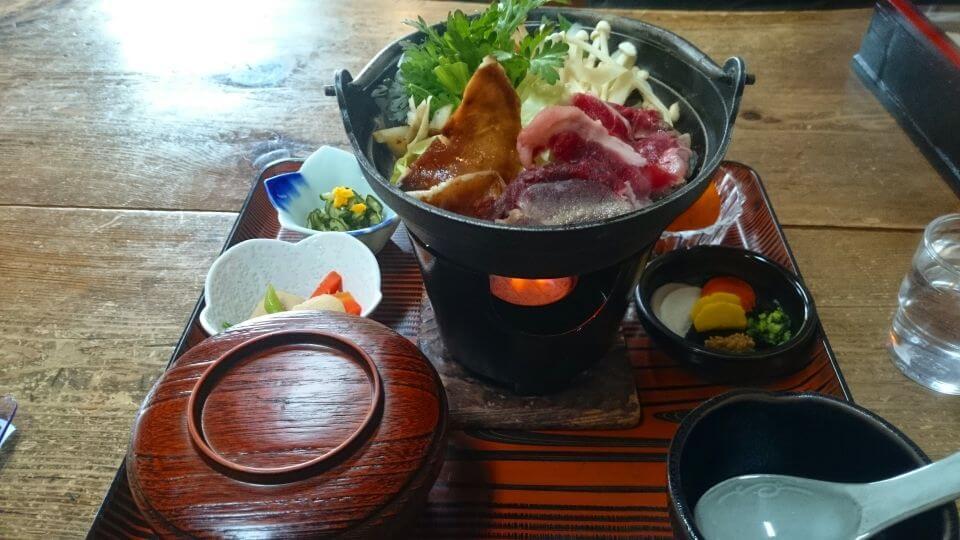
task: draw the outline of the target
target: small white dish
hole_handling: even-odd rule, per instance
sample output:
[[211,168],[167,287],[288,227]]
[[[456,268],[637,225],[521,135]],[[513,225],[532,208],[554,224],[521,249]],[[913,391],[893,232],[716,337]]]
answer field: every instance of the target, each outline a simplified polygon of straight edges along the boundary
[[[364,176],[353,154],[333,147],[322,146],[305,160],[298,172],[282,174],[265,180],[264,184],[270,201],[278,213],[278,220],[282,227],[308,236],[318,232],[306,226],[308,213],[322,205],[320,196],[338,186],[346,186],[363,196],[372,195],[373,191]],[[383,222],[371,227],[346,232],[364,243],[375,253],[379,252],[387,243],[399,224],[399,218],[395,212],[383,204]]]
[[375,256],[362,242],[343,232],[317,232],[297,243],[271,239],[253,239],[242,242],[228,249],[213,263],[206,277],[204,294],[205,306],[200,315],[200,323],[206,332],[213,335],[223,331],[225,326],[244,322],[264,295],[269,283],[279,290],[308,298],[321,280],[331,271],[337,271],[342,277],[344,291],[350,292],[361,307],[361,316],[366,316],[374,310],[382,299],[380,270]]

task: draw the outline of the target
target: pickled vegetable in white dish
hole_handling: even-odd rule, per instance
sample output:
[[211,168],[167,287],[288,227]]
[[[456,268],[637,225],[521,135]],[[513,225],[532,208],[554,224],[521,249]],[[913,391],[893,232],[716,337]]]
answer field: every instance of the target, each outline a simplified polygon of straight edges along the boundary
[[[331,271],[318,284],[309,298],[306,298],[277,289],[268,284],[264,295],[254,308],[247,320],[265,315],[288,311],[316,310],[344,312],[354,315],[361,315],[362,307],[356,301],[350,292],[343,290],[343,278],[337,271]],[[231,326],[225,323],[225,328]]]
[[[266,298],[268,286],[273,287],[278,301],[271,307],[276,311],[290,310],[310,298],[326,293],[335,297],[348,292],[353,299],[352,311],[362,316],[370,315],[381,300],[379,263],[370,250],[361,241],[344,232],[317,232],[296,243],[273,239],[255,239],[242,242],[225,251],[212,265],[206,279],[204,296],[205,305],[200,314],[201,326],[211,335],[221,332],[227,327],[240,324],[248,318]],[[346,298],[337,298],[344,306],[344,311],[350,312]],[[317,299],[303,308],[318,309]],[[325,301],[327,307],[334,307],[333,302]],[[270,312],[264,304],[263,311]]]

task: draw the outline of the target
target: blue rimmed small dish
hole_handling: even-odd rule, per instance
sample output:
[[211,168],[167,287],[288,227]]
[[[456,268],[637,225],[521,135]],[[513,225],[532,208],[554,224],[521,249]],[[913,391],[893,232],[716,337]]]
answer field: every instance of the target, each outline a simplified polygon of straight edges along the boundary
[[[322,146],[305,160],[298,172],[286,173],[265,180],[264,184],[270,201],[278,213],[278,220],[283,228],[312,236],[316,231],[306,226],[308,213],[322,205],[320,196],[338,186],[346,186],[363,196],[373,194],[353,154],[333,147]],[[399,224],[399,218],[395,212],[384,204],[382,223],[369,227],[351,231],[347,233],[361,241],[374,253],[379,252],[387,243]]]

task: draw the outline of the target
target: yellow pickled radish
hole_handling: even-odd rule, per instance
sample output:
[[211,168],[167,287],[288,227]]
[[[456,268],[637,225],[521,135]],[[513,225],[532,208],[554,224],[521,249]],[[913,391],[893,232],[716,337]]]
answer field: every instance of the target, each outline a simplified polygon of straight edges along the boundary
[[743,308],[739,303],[722,302],[714,302],[703,306],[693,320],[695,329],[699,332],[703,332],[717,330],[741,330],[747,327],[747,323],[746,314]]
[[730,293],[719,292],[703,296],[696,302],[691,310],[691,318],[696,319],[700,311],[707,305],[715,303],[730,303],[741,306],[741,300],[737,295]]

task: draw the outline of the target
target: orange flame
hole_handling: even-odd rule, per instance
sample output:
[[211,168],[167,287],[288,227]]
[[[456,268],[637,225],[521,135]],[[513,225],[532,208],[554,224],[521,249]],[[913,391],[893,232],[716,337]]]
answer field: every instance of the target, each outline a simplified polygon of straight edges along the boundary
[[502,300],[509,303],[522,306],[542,306],[554,303],[568,296],[575,286],[577,281],[577,277],[547,278],[535,278],[531,279],[507,277],[490,275],[490,289],[493,295]]

